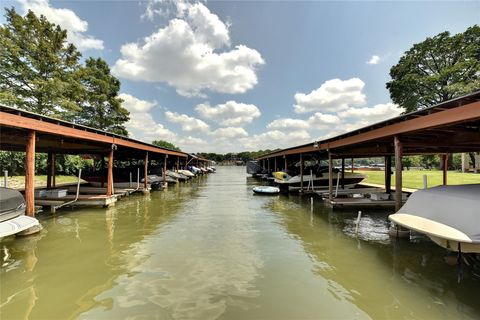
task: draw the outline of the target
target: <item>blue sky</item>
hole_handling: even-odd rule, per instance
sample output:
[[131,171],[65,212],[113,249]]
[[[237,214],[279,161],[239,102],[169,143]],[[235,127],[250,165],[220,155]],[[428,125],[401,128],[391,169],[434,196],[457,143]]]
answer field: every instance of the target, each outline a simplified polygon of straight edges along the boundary
[[69,30],[69,38],[82,52],[84,56],[100,56],[110,64],[113,73],[121,80],[124,105],[131,113],[131,120],[127,125],[132,137],[149,142],[155,139],[169,140],[186,151],[233,152],[292,146],[335,135],[398,115],[403,110],[391,102],[385,84],[389,79],[388,71],[412,45],[446,30],[452,33],[462,32],[471,25],[480,23],[480,1],[462,2],[410,1],[406,2],[372,1],[325,2],[321,1],[211,1],[207,2],[167,1],[68,1],[23,0],[2,2],[4,7],[14,6],[21,14],[30,9]]

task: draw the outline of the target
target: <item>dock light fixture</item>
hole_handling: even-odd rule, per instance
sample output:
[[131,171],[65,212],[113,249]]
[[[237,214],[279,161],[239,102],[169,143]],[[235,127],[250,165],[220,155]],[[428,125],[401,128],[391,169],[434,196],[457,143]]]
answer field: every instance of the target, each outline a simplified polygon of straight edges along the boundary
[[319,146],[318,141],[314,141],[313,147],[317,149],[319,148]]

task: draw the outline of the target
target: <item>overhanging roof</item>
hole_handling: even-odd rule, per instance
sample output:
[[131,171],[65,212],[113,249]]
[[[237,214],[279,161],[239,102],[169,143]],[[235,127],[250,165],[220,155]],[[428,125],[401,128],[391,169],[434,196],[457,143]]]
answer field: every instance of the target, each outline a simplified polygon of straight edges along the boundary
[[480,90],[471,94],[430,107],[393,118],[359,129],[334,137],[274,152],[258,158],[259,160],[288,155],[295,155],[313,153],[324,153],[329,150],[337,157],[345,157],[350,156],[354,157],[387,155],[393,153],[393,137],[398,136],[404,144],[404,154],[415,154],[480,151]]
[[65,121],[1,105],[0,106],[0,149],[4,150],[21,151],[25,150],[27,135],[28,130],[35,130],[37,134],[36,150],[40,152],[46,152],[51,151],[59,153],[72,154],[86,154],[105,153],[109,151],[113,145],[117,146],[116,157],[135,158],[144,158],[145,151],[149,151],[149,159],[162,158],[166,155],[188,158],[188,153],[158,147],[154,145],[120,135]]

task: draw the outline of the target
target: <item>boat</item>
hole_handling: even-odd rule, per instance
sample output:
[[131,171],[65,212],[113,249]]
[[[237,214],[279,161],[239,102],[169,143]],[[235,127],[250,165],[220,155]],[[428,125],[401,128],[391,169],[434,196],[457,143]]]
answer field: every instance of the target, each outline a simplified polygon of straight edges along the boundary
[[188,177],[179,173],[173,171],[167,170],[167,176],[168,176],[172,178],[177,179],[181,181],[184,181],[188,179]]
[[253,192],[257,194],[263,194],[272,195],[280,193],[280,189],[278,187],[268,186],[257,186],[253,188]]
[[26,208],[25,201],[21,193],[15,189],[0,187],[0,238],[12,235],[40,225],[38,220],[32,217],[25,216],[25,210]]
[[278,172],[273,172],[272,175],[274,178],[275,179],[283,181],[285,181],[291,178],[291,177],[288,173],[281,171],[276,171]]
[[426,235],[437,244],[452,251],[460,252],[480,253],[480,225],[478,222],[480,215],[480,184],[440,186],[419,190],[413,193],[398,212],[389,216],[389,219],[396,224]]
[[[315,190],[326,190],[329,186],[329,179],[328,168],[323,167],[315,173],[303,175],[303,184],[305,189],[309,188]],[[352,188],[367,177],[363,174],[347,172],[344,173],[344,177],[342,180],[341,171],[335,170],[333,174],[333,182],[335,186],[339,178],[338,184],[346,189]],[[297,175],[289,178],[288,174],[284,174],[281,179],[275,177],[274,181],[282,190],[295,191],[300,190],[301,182],[301,175]]]
[[188,170],[178,170],[178,174],[179,173],[185,176],[190,177],[190,178],[195,176],[195,174]]
[[248,161],[246,164],[246,168],[247,174],[251,174],[252,176],[256,176],[262,173],[263,169],[261,165],[260,165],[258,161]]

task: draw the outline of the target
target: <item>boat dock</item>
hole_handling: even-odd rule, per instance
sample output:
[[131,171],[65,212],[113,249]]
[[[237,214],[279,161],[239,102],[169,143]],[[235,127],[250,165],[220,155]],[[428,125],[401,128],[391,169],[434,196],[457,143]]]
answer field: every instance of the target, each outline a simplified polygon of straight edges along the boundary
[[[136,192],[147,193],[151,190],[147,180],[142,178],[149,176],[150,167],[154,164],[158,167],[162,167],[164,173],[169,169],[178,170],[189,165],[195,165],[199,167],[208,166],[209,160],[179,151],[163,148],[123,136],[76,124],[5,106],[0,105],[0,149],[4,151],[22,151],[26,152],[25,173],[25,185],[23,190],[26,206],[26,215],[35,217],[35,205],[49,207],[51,212],[63,206],[113,206],[118,199]],[[79,155],[87,155],[100,161],[102,165],[101,187],[92,187],[81,183],[77,194],[77,183],[65,185],[56,184],[56,158],[58,154]],[[115,164],[122,161],[127,163],[133,161],[142,166],[138,171],[138,181],[145,180],[140,184],[132,183],[132,187],[126,188],[115,188],[113,175]],[[34,182],[35,176],[35,156],[36,152],[48,154],[47,173],[47,185],[43,187],[36,187]],[[37,192],[44,189],[52,192],[44,194]],[[55,191],[63,191],[62,196],[55,195]]]
[[[327,204],[333,207],[391,207],[397,212],[405,200],[405,196],[417,190],[403,187],[402,173],[403,169],[402,162],[404,156],[411,155],[436,154],[440,156],[443,170],[443,185],[447,185],[448,155],[452,153],[479,152],[480,146],[479,123],[480,119],[480,91],[471,94],[381,122],[334,137],[269,153],[256,159],[265,173],[290,169],[299,164],[300,194],[317,194],[326,199]],[[345,160],[352,160],[348,173],[354,173],[354,159],[380,157],[384,159],[384,185],[362,183],[361,189],[344,189],[347,172]],[[325,185],[325,190],[311,190],[309,183],[312,172],[305,172],[306,162],[311,159],[322,160],[328,162],[328,181]],[[369,195],[375,193],[386,193],[388,198],[371,199]],[[392,173],[395,173],[395,180],[392,184]],[[335,197],[335,188],[340,189]],[[357,197],[352,196],[358,193],[363,196]],[[334,175],[334,170],[339,173]]]

